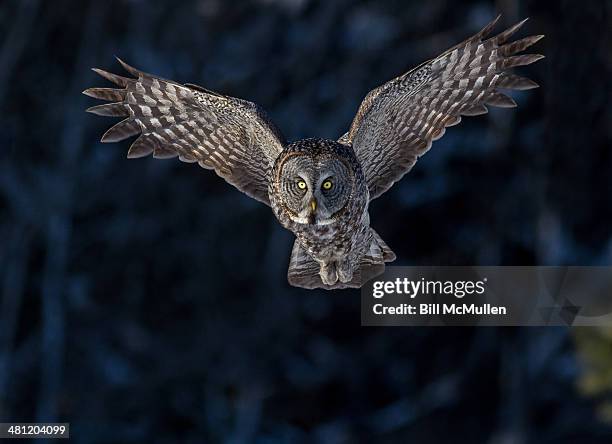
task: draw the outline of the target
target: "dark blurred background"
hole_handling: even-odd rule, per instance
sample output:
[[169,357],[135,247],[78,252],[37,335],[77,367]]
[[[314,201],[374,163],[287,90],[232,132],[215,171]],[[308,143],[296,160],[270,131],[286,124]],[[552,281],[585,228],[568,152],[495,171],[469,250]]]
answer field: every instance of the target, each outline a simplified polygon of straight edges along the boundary
[[610,265],[612,261],[612,160],[610,139],[610,1],[465,0],[455,1],[193,0],[180,2],[3,0],[0,11],[0,421],[70,421],[74,443],[496,443],[612,443],[612,329],[514,328],[360,328],[359,291],[308,291],[289,287],[285,279],[292,237],[280,227],[267,207],[245,197],[211,172],[173,160],[125,160],[128,143],[102,145],[97,140],[116,121],[83,113],[96,102],[80,94],[87,86],[111,86],[88,69],[98,67],[121,73],[114,54],[143,70],[182,82],[190,82],[261,104],[290,140],[315,136],[336,138],[345,132],[362,98],[369,90],[468,37],[499,13],[504,13],[499,30],[529,15],[531,19],[519,35],[547,34],[533,49],[548,58],[519,72],[539,82],[543,88],[513,95],[520,108],[468,119],[448,132],[401,182],[371,206],[372,225],[398,255],[399,265]]

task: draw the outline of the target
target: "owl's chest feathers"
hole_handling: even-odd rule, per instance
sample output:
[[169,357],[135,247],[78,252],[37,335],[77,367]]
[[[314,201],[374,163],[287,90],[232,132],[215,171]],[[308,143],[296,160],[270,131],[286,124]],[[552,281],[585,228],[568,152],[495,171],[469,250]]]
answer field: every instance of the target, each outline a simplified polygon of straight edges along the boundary
[[345,258],[349,255],[354,256],[360,256],[360,250],[363,245],[362,238],[369,230],[369,219],[366,208],[356,206],[353,211],[349,211],[333,223],[326,225],[318,225],[298,224],[288,220],[283,224],[295,234],[300,244],[312,258],[321,263],[325,263]]
[[336,223],[322,226],[313,225],[309,227],[297,224],[295,231],[294,231],[300,243],[313,258],[324,261],[341,257],[347,254],[351,247],[351,236],[349,232],[347,224]]

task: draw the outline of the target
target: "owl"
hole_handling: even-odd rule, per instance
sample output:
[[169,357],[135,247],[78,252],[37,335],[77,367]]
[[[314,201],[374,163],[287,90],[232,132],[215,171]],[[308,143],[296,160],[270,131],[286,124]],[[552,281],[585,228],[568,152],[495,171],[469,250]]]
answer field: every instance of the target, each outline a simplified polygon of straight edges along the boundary
[[288,280],[291,285],[311,289],[357,288],[384,271],[386,264],[397,257],[370,225],[369,204],[404,176],[447,128],[460,122],[462,116],[485,114],[488,106],[515,107],[516,103],[499,89],[526,90],[539,86],[531,80],[511,73],[510,68],[532,64],[544,56],[536,54],[518,54],[541,39],[540,35],[509,41],[525,20],[490,38],[490,34],[499,16],[478,33],[434,58],[370,91],[362,102],[347,132],[336,141],[314,138],[289,143],[260,107],[248,101],[228,96],[191,84],[181,84],[142,72],[117,59],[131,77],[124,77],[98,69],[93,70],[120,88],[91,88],[84,91],[85,95],[113,102],[91,107],[86,111],[101,115],[126,117],[102,135],[101,142],[115,142],[138,135],[128,150],[128,159],[151,155],[155,158],[177,158],[212,170],[247,195],[268,205],[280,223],[296,236],[289,262]]

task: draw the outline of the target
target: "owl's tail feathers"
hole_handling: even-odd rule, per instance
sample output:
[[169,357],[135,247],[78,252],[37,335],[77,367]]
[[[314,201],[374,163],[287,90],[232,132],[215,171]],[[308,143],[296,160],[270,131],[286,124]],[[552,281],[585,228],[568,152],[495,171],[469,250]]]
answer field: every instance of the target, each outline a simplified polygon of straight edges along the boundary
[[328,285],[324,284],[319,273],[320,271],[320,265],[308,255],[296,240],[294,244],[290,260],[288,275],[288,281],[290,285],[303,288],[310,289],[320,288],[329,290],[333,289],[354,288],[359,288],[368,281],[383,273],[385,269],[385,262],[392,262],[396,257],[393,252],[373,229],[371,229],[371,239],[370,248],[361,260],[360,264],[358,269],[354,271],[352,281],[345,283],[339,281],[333,285]]

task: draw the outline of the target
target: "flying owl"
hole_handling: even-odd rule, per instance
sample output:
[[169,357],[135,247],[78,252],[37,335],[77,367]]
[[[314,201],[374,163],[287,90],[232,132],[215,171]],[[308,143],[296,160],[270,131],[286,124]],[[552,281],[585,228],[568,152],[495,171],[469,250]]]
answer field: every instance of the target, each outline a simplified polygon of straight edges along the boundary
[[119,60],[124,69],[135,78],[127,78],[97,69],[93,71],[122,88],[93,88],[83,91],[86,95],[113,103],[91,107],[87,111],[100,115],[126,117],[102,136],[101,142],[116,142],[139,135],[130,147],[126,157],[135,158],[152,154],[156,158],[178,158],[214,171],[228,182],[251,197],[269,205],[279,222],[296,236],[289,264],[288,280],[291,285],[306,288],[356,288],[384,271],[385,265],[397,257],[371,226],[368,211],[369,203],[380,196],[413,167],[418,158],[430,149],[432,142],[442,137],[446,128],[460,122],[462,116],[472,116],[487,113],[487,106],[515,107],[516,103],[498,89],[527,90],[538,86],[534,81],[507,72],[510,68],[532,64],[544,56],[535,54],[516,55],[541,39],[541,35],[508,41],[526,20],[493,37],[488,37],[499,16],[478,33],[440,55],[371,91],[362,102],[348,132],[336,141],[314,138],[288,143],[261,108],[251,102],[223,95],[192,84],[183,85],[142,72]]

